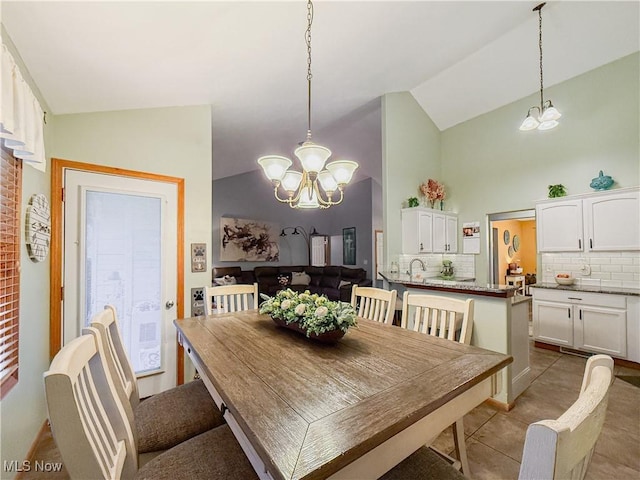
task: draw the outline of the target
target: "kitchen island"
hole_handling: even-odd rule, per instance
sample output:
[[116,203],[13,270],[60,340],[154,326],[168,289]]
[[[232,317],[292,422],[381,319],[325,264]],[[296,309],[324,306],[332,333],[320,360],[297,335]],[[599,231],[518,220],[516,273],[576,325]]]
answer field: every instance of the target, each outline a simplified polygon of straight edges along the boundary
[[513,363],[501,371],[502,387],[490,401],[505,410],[512,409],[515,399],[531,384],[531,373],[529,365],[529,314],[531,301],[530,297],[516,294],[518,288],[514,286],[481,283],[472,279],[461,278],[450,280],[438,278],[410,278],[409,275],[381,272],[385,289],[397,289],[399,300],[405,291],[430,295],[437,295],[460,299],[472,298],[474,302],[474,323],[471,344],[483,348],[513,356]]

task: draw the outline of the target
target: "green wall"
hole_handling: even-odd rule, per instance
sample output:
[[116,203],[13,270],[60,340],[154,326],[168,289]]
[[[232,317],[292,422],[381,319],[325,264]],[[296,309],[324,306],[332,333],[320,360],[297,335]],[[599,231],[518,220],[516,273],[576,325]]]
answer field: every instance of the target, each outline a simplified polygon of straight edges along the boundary
[[593,191],[588,185],[601,169],[616,180],[614,188],[640,185],[639,96],[640,74],[639,68],[640,54],[636,53],[569,80],[545,90],[545,99],[551,99],[563,115],[559,126],[552,130],[544,132],[537,131],[521,132],[518,128],[529,107],[539,101],[539,96],[535,94],[446,130],[442,134],[442,179],[447,186],[450,202],[459,213],[459,222],[480,221],[482,230],[481,254],[476,258],[476,278],[489,280],[486,223],[486,214],[534,208],[535,200],[546,198],[548,184],[565,184],[569,195]]
[[421,183],[429,178],[441,178],[441,143],[439,130],[409,92],[405,92],[385,94],[382,101],[382,182],[384,246],[384,258],[389,259],[401,251],[401,232],[400,212],[409,197],[418,196],[418,188]]

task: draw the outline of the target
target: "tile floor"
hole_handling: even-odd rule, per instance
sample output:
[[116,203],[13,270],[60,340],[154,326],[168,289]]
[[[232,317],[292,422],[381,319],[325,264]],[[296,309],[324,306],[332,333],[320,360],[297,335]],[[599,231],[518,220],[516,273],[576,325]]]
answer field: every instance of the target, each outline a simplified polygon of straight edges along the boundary
[[[467,447],[472,479],[489,480],[517,479],[523,449],[526,430],[529,424],[545,418],[557,418],[575,401],[580,390],[586,359],[579,357],[537,348],[532,346],[530,353],[530,363],[532,370],[532,384],[516,401],[514,408],[508,412],[502,412],[483,404],[464,417]],[[611,388],[606,419],[586,478],[591,480],[640,479],[640,389],[616,377]],[[449,429],[436,440],[435,446],[445,452],[453,453],[453,439]],[[616,366],[614,373],[618,375],[640,376],[640,371]]]
[[[483,404],[464,418],[471,477],[477,480],[517,480],[526,430],[530,423],[547,418],[556,418],[575,401],[579,393],[586,360],[583,358],[531,347],[530,357],[533,379],[531,386],[517,399],[515,406],[510,412],[502,412]],[[587,475],[588,480],[623,480],[640,478],[640,389],[616,377],[611,389],[606,420]],[[59,461],[59,455],[51,436],[46,435],[35,453],[38,460]],[[449,429],[436,440],[435,447],[450,453],[454,450],[452,436]],[[68,475],[64,471],[58,474],[39,475],[32,472],[22,475],[22,480],[42,479],[53,480],[68,480]],[[615,374],[640,376],[640,371],[616,366]]]

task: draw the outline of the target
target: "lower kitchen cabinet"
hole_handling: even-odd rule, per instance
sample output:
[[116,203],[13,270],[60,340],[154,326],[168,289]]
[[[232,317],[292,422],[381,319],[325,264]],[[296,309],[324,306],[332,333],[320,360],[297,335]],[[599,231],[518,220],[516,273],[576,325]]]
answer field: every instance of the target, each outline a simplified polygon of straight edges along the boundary
[[574,347],[578,349],[611,355],[623,358],[627,358],[627,342],[626,309],[600,307],[579,305],[574,307],[578,312],[578,318],[574,320]]
[[602,353],[621,358],[628,358],[628,348],[629,339],[626,296],[577,291],[533,288],[533,332],[536,341],[552,344],[595,353]]
[[564,346],[571,347],[574,345],[572,304],[567,303],[551,301],[536,300],[534,295],[533,312],[533,326],[534,338],[539,341]]

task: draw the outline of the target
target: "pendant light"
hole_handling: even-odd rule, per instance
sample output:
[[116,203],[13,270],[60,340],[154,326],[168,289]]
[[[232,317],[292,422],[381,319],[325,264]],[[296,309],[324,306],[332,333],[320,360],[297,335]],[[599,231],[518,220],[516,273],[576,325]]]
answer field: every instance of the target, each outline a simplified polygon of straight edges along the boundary
[[559,123],[557,120],[561,117],[561,113],[555,108],[550,100],[544,101],[543,90],[543,65],[542,42],[542,17],[541,13],[542,9],[546,3],[541,3],[532,10],[538,12],[539,20],[539,56],[540,78],[540,106],[534,106],[530,107],[524,120],[519,129],[523,131],[527,131],[535,129],[542,130],[548,130],[556,127]]
[[[359,167],[356,162],[348,160],[337,160],[324,165],[331,155],[331,151],[325,147],[311,142],[311,28],[313,20],[313,3],[308,0],[307,5],[307,28],[305,34],[307,50],[308,126],[306,139],[294,152],[295,156],[299,159],[303,172],[288,169],[293,164],[290,159],[282,156],[270,155],[260,157],[257,161],[263,169],[268,179],[272,181],[275,196],[278,201],[289,204],[290,207],[300,209],[325,209],[341,203],[344,197],[343,189],[350,182],[354,172]],[[281,198],[278,192],[280,186],[287,194],[287,198]],[[334,200],[333,196],[337,191],[340,197]]]

